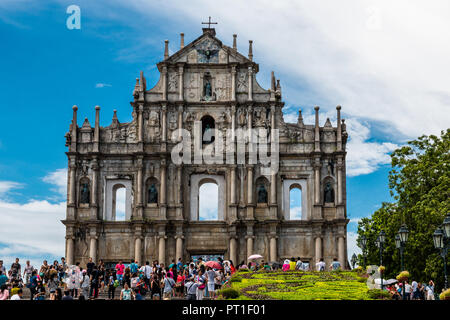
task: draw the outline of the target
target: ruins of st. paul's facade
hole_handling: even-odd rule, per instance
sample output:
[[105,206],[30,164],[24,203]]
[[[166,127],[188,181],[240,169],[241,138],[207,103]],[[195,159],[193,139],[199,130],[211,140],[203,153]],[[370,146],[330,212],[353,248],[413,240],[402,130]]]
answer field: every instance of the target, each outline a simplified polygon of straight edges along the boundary
[[[186,261],[194,255],[220,255],[236,264],[257,252],[268,262],[297,256],[313,264],[322,257],[328,265],[334,257],[347,267],[346,212],[346,168],[345,163],[347,135],[344,121],[337,106],[337,127],[333,127],[328,118],[322,127],[319,123],[319,108],[315,106],[315,124],[304,124],[300,110],[297,123],[287,123],[283,120],[281,85],[272,72],[270,89],[263,89],[255,79],[260,66],[253,61],[252,40],[249,45],[247,58],[236,50],[236,34],[230,48],[217,39],[213,28],[204,28],[202,35],[185,47],[182,33],[179,51],[170,56],[166,39],[164,58],[157,66],[160,76],[153,88],[147,89],[147,81],[142,72],[136,80],[131,104],[132,122],[121,123],[114,112],[111,124],[105,128],[99,126],[100,108],[96,106],[94,128],[86,118],[81,127],[77,126],[77,107],[73,106],[73,120],[66,138],[68,162],[68,193],[66,225],[66,255],[69,265],[78,262],[85,263],[89,257],[111,263],[136,259],[141,263],[154,260],[167,263],[173,259]],[[251,137],[259,132],[267,132],[267,155],[275,152],[270,146],[277,142],[277,170],[267,170],[267,164],[252,161]],[[218,203],[214,219],[201,219],[200,189],[203,184],[213,184],[217,189],[217,199],[207,199]],[[206,163],[201,151],[212,150],[217,156],[217,145],[221,135],[226,141],[222,160]],[[118,221],[118,189],[125,190],[124,217]],[[294,216],[290,198],[294,189],[298,189],[300,206]],[[193,161],[173,161],[176,153],[184,159],[189,156]],[[192,142],[185,145],[186,137],[179,135],[186,131]],[[180,144],[185,147],[182,152],[172,152]],[[239,139],[236,132],[243,133],[245,140]],[[205,133],[214,133],[207,140]]]

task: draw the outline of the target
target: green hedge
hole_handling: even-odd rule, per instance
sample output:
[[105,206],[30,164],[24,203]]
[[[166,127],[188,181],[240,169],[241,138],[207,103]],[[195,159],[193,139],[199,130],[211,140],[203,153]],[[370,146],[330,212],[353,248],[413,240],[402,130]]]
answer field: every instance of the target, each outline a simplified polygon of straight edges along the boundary
[[235,299],[239,297],[240,295],[239,291],[235,289],[231,288],[225,288],[220,291],[220,295],[221,295],[226,299]]

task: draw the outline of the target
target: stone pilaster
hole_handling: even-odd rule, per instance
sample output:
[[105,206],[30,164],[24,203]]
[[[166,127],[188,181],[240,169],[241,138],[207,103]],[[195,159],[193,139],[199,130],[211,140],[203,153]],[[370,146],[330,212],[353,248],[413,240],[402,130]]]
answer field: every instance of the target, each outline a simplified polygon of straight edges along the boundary
[[98,218],[98,177],[99,171],[98,173],[99,168],[98,161],[96,157],[95,156],[92,160],[91,164],[92,174],[91,197],[91,219],[93,220],[97,220]]
[[67,235],[66,238],[66,263],[69,265],[71,265],[75,264],[74,257],[74,243],[75,237],[72,235]]
[[253,99],[253,68],[254,67],[250,66],[248,68],[248,101],[252,101]]
[[184,76],[183,78],[184,71],[184,67],[183,65],[179,65],[178,67],[179,89],[179,95],[178,99],[179,101],[183,101],[184,99],[184,91],[183,93],[184,87],[184,80],[183,82]]
[[91,226],[90,229],[89,237],[90,241],[89,250],[89,255],[93,260],[93,262],[97,264],[97,244],[98,238],[97,229],[95,226]]
[[315,109],[315,129],[314,142],[315,140],[314,148],[314,152],[320,152],[320,136],[319,117],[319,109],[321,109],[317,106],[313,109]]
[[237,72],[236,69],[236,65],[232,65],[231,74],[232,74],[231,81],[231,99],[232,101],[236,101],[236,76]]
[[135,166],[137,171],[136,176],[136,218],[140,220],[141,219],[143,218],[143,158],[142,156],[138,156],[136,160],[136,164]]

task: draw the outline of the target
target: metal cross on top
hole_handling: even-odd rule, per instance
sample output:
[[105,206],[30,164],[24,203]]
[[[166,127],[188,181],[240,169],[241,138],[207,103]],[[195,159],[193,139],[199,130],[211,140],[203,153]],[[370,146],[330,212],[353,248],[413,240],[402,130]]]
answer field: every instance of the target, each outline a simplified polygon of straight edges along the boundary
[[209,21],[207,22],[202,22],[202,24],[208,24],[208,29],[210,29],[212,23],[213,24],[219,24],[216,22],[211,22],[211,18],[209,15]]

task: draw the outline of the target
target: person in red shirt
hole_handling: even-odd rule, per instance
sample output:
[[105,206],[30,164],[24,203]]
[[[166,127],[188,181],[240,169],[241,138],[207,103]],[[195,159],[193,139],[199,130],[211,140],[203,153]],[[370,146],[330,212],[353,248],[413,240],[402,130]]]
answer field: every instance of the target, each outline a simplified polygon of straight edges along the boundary
[[230,266],[231,274],[233,274],[237,271],[236,270],[234,266],[232,261],[230,259]]
[[121,259],[118,264],[115,267],[117,279],[122,285],[123,279],[123,278],[125,266],[122,261]]

